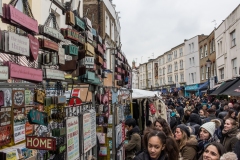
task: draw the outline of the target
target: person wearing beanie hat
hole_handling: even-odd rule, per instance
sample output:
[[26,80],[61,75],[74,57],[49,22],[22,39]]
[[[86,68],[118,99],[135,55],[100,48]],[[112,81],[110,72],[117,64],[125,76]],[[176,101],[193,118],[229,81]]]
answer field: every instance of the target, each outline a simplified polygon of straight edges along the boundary
[[237,155],[233,152],[228,152],[224,154],[223,154],[220,159],[221,160],[238,160]]
[[183,124],[177,125],[176,130],[174,134],[176,142],[177,141],[180,151],[180,159],[189,160],[197,160],[197,145],[198,147],[197,138],[196,140],[195,136],[191,135],[190,132],[189,128],[185,125]]
[[221,123],[218,119],[214,119],[210,122],[204,123],[200,128],[200,129],[199,133],[197,137],[198,143],[198,158],[202,155],[204,150],[205,146],[212,142],[217,141],[215,142],[219,141],[216,135],[215,134],[216,127],[217,129],[221,124]]

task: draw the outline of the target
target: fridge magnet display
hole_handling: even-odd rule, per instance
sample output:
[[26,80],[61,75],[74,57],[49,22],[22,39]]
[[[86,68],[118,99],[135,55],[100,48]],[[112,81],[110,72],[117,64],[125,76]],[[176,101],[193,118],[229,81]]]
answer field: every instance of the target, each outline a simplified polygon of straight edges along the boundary
[[0,89],[4,92],[4,105],[5,107],[10,106],[12,106],[12,89],[8,88],[4,88]]
[[4,107],[0,108],[0,126],[10,125],[11,123],[11,114],[12,108],[10,107]]
[[12,93],[12,106],[15,107],[24,107],[25,103],[23,102],[25,102],[25,98],[24,94],[25,96],[25,91],[23,90],[13,90]]

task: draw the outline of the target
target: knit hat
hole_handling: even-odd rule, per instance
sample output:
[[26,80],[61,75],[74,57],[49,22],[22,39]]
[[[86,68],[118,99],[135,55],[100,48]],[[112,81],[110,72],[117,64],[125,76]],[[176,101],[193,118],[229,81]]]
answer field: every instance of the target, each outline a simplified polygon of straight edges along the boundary
[[214,122],[206,122],[208,123],[204,123],[200,128],[204,128],[205,129],[210,133],[211,137],[213,136],[216,128],[216,126]]
[[186,136],[190,137],[190,132],[189,128],[185,125],[183,124],[178,125],[176,128],[180,128],[182,132],[183,131],[188,135]]

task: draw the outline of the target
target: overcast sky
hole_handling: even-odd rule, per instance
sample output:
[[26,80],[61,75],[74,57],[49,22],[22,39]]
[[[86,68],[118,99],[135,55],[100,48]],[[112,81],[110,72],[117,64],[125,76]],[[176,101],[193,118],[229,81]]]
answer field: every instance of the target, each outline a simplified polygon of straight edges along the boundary
[[153,58],[152,54],[154,53],[154,58],[155,58],[176,46],[184,42],[184,39],[189,39],[197,35],[203,34],[208,35],[212,32],[215,26],[214,19],[216,22],[216,27],[239,5],[240,1],[238,0],[113,0],[113,4],[116,4],[116,10],[120,12],[121,35],[122,49],[126,56],[130,64],[131,64],[133,60],[137,60],[137,64],[146,62],[149,57]]

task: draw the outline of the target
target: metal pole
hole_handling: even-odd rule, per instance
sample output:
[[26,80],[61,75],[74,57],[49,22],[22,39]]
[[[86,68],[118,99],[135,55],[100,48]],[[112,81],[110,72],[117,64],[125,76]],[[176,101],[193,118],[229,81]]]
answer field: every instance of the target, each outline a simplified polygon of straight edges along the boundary
[[210,75],[209,70],[210,72],[210,67],[208,67],[208,88],[207,93],[209,96],[210,88]]
[[[112,105],[112,113],[113,117],[112,122],[112,159],[115,160],[116,158],[116,140],[117,136],[116,138],[115,127],[116,124],[115,119],[115,106],[117,105],[113,104]],[[113,59],[112,65],[113,63],[113,67],[112,80],[112,84],[114,90],[115,88],[115,64],[116,56],[115,58],[116,53],[115,52],[118,50],[114,49],[114,55],[113,53],[111,56],[112,61]]]
[[[93,86],[93,85],[91,86],[95,88],[92,90],[92,106],[95,107],[96,107],[95,96],[95,91],[97,87]],[[98,156],[97,152],[98,154],[97,148],[98,148],[97,144],[93,147],[92,152],[94,154],[91,154],[95,157],[96,157],[97,160],[98,160]]]

